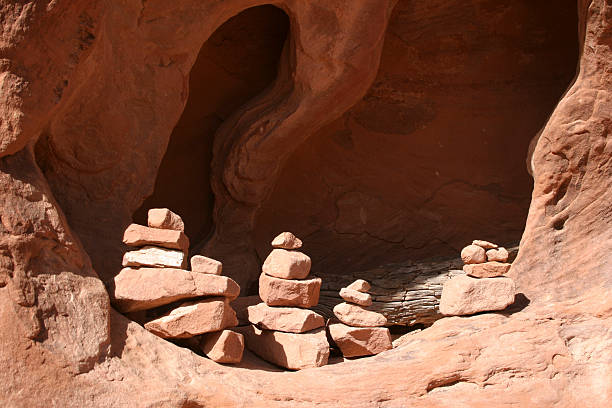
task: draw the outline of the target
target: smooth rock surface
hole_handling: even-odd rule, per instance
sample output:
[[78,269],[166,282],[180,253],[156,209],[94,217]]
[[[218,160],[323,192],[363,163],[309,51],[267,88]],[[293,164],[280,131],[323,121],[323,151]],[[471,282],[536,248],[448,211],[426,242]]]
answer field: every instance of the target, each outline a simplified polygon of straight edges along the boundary
[[384,326],[387,322],[385,316],[377,312],[371,311],[361,306],[351,304],[343,302],[336,305],[333,309],[335,316],[344,324],[354,327],[377,327]]
[[508,252],[505,248],[501,247],[493,249],[490,249],[486,251],[487,260],[490,261],[507,262],[509,257],[509,253]]
[[465,264],[476,264],[486,262],[486,254],[484,249],[480,246],[472,244],[467,246],[462,249],[461,254],[461,258]]
[[508,277],[489,278],[479,279],[467,276],[456,276],[446,282],[443,287],[440,304],[440,312],[445,315],[468,315],[480,312],[502,310],[514,303],[516,290],[514,281]]
[[173,212],[166,208],[153,208],[148,210],[148,226],[153,228],[168,229],[180,231],[184,232],[185,228],[184,222],[179,215]]
[[347,288],[341,288],[339,293],[341,298],[347,302],[356,304],[362,306],[370,306],[372,303],[372,297],[370,294],[351,289]]
[[146,246],[137,250],[128,251],[124,254],[122,263],[123,267],[134,266],[165,267],[172,268],[186,268],[186,254],[181,251],[151,246]]
[[189,240],[185,234],[181,231],[153,228],[131,223],[125,231],[123,237],[123,243],[130,246],[134,246],[138,247],[148,245],[154,245],[172,249],[178,249],[186,252],[189,248]]
[[239,363],[242,359],[244,348],[244,336],[240,333],[230,330],[224,330],[219,332],[204,334],[199,345],[208,358],[218,363]]
[[319,278],[315,278],[300,280],[290,280],[273,277],[266,274],[262,273],[259,280],[259,296],[268,306],[293,306],[305,308],[309,308],[318,304],[321,284],[322,280]]
[[512,265],[508,263],[505,263],[494,261],[478,264],[468,265],[464,265],[463,268],[464,271],[467,275],[478,278],[490,278],[504,276],[508,273]]
[[307,277],[310,271],[311,265],[311,259],[306,255],[298,251],[291,251],[283,249],[273,249],[264,262],[262,269],[263,272],[270,276],[286,279],[303,279]]
[[302,247],[302,241],[290,232],[283,232],[274,238],[270,245],[274,248],[291,249],[297,249]]
[[340,349],[344,357],[354,357],[372,355],[378,354],[393,347],[392,344],[390,332],[388,328],[378,327],[352,327],[342,323],[334,322],[329,325],[329,331],[333,340]]
[[357,291],[366,293],[367,292],[371,289],[371,287],[370,283],[362,279],[358,279],[354,281],[354,282],[347,286],[347,289],[355,290]]
[[498,248],[498,245],[494,243],[488,241],[482,240],[474,240],[472,243],[472,245],[476,245],[486,250],[489,249],[493,249]]
[[262,302],[258,304],[247,308],[248,320],[253,324],[262,329],[272,330],[295,333],[303,333],[324,326],[325,322],[322,316],[313,311],[305,309],[286,307],[271,307]]
[[218,275],[222,275],[222,263],[214,259],[210,258],[200,255],[193,255],[190,260],[191,270],[194,272],[209,274]]

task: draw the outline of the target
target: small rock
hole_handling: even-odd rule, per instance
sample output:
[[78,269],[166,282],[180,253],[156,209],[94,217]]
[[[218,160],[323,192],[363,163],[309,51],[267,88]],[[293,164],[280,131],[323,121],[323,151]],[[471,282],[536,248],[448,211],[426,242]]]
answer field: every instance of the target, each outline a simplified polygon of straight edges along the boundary
[[290,232],[283,232],[274,238],[271,243],[272,247],[276,248],[289,249],[296,249],[301,248],[303,242]]
[[158,267],[181,268],[186,268],[186,258],[185,253],[181,251],[151,246],[147,246],[140,249],[126,252],[123,257],[122,265],[125,267],[130,266],[145,266]]
[[153,228],[175,230],[184,232],[184,225],[183,221],[180,216],[166,208],[155,208],[153,209],[149,209],[148,214],[148,226]]
[[486,251],[486,255],[489,262],[490,261],[507,262],[509,257],[509,253],[508,252],[505,248],[501,247],[494,249],[490,249]]
[[463,269],[466,274],[473,277],[480,278],[490,278],[504,276],[509,270],[512,264],[506,263],[502,263],[494,261],[480,264],[464,265]]
[[242,359],[244,348],[244,337],[242,334],[229,330],[225,330],[215,333],[203,334],[200,346],[202,350],[208,358],[218,363],[239,363]]
[[370,283],[362,279],[358,279],[346,287],[349,289],[355,290],[361,292],[368,292],[371,288],[371,287]]
[[362,306],[370,306],[372,303],[372,297],[370,294],[362,292],[347,288],[341,288],[339,293],[342,298],[346,301],[352,303]]
[[385,316],[377,312],[368,310],[361,306],[351,304],[342,302],[333,308],[334,315],[344,324],[354,327],[378,327],[383,326],[388,322]]
[[457,276],[449,280],[444,283],[439,308],[440,312],[445,315],[468,315],[480,312],[502,310],[514,302],[515,294],[515,285],[512,279],[505,277],[479,279],[463,275],[465,276]]
[[258,304],[247,308],[248,318],[251,323],[263,329],[295,333],[303,333],[324,326],[325,322],[322,316],[311,310],[288,307],[271,307],[262,302]]
[[487,241],[481,240],[474,240],[471,245],[475,245],[479,246],[484,249],[491,249],[498,248],[498,245]]
[[473,245],[469,245],[462,249],[461,254],[461,258],[465,264],[474,264],[486,262],[486,258],[485,251],[481,246]]
[[270,276],[286,279],[303,279],[307,277],[310,271],[311,265],[311,259],[306,255],[297,251],[290,251],[283,249],[274,249],[267,257],[262,267],[263,272]]
[[270,276],[262,272],[259,281],[259,296],[268,306],[294,306],[306,308],[312,307],[318,304],[321,284],[322,282],[320,278],[314,278],[302,280],[294,280],[282,279]]
[[222,264],[220,261],[200,255],[195,255],[190,258],[191,270],[194,272],[209,274],[218,275],[222,275]]
[[151,332],[163,338],[189,338],[200,334],[219,331],[237,325],[237,321],[236,314],[230,306],[228,298],[210,298],[203,300],[184,303],[164,316],[146,323],[144,327]]
[[186,252],[189,247],[189,240],[185,234],[181,231],[152,228],[136,224],[132,224],[124,231],[123,242],[124,244],[137,247],[148,245],[155,245],[171,249],[178,249]]
[[329,331],[332,338],[345,357],[352,357],[374,355],[392,348],[392,344],[390,332],[388,328],[380,327],[351,327],[344,324],[336,322],[329,325]]

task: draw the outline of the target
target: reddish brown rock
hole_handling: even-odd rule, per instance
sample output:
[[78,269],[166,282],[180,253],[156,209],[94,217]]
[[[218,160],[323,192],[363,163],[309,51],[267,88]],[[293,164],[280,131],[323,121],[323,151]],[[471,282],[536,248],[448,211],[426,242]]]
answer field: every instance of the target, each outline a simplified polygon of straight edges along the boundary
[[193,337],[200,334],[219,331],[229,327],[233,327],[237,325],[237,320],[234,310],[230,307],[228,298],[211,298],[203,300],[183,303],[178,307],[167,314],[161,317],[147,323],[143,326],[151,332],[163,338],[186,338]]
[[324,326],[325,324],[323,317],[315,312],[310,310],[286,307],[271,307],[262,302],[258,304],[248,307],[248,320],[253,324],[263,329],[272,330],[295,333],[303,333]]
[[303,279],[307,277],[310,271],[311,265],[311,259],[306,255],[297,251],[290,251],[283,249],[273,249],[264,262],[262,269],[263,272],[270,276],[286,279]]
[[480,278],[490,278],[503,276],[507,274],[510,269],[512,265],[508,263],[503,263],[494,261],[492,262],[486,262],[481,264],[465,265],[463,267],[464,272],[468,275],[473,277]]
[[179,269],[163,268],[124,268],[113,280],[113,290],[111,294],[115,307],[124,312],[130,312],[149,309],[174,302],[179,300],[204,296],[223,296],[233,300],[238,296],[240,289],[236,283],[228,277],[196,273]]
[[125,231],[123,237],[123,241],[126,245],[133,246],[138,246],[153,245],[160,246],[171,249],[178,249],[183,251],[187,251],[189,247],[189,241],[186,235],[181,231],[153,228],[143,226],[136,224],[131,224]]
[[366,281],[362,279],[358,279],[354,281],[354,282],[347,286],[347,289],[355,290],[361,292],[368,292],[371,288],[371,284]]
[[210,258],[200,255],[195,255],[190,258],[191,270],[194,272],[209,274],[218,275],[222,275],[222,263],[214,259]]
[[266,274],[262,273],[259,280],[259,296],[268,306],[294,306],[306,308],[312,307],[318,304],[319,297],[322,280],[319,278],[314,278],[302,280],[290,280],[273,277]]
[[231,306],[235,310],[238,320],[240,326],[251,324],[248,319],[248,307],[261,303],[261,298],[257,295],[253,295],[251,296],[242,296],[238,297],[231,302]]
[[461,254],[462,261],[466,264],[476,264],[486,262],[486,258],[485,251],[482,247],[472,244],[473,245],[469,245],[462,249]]
[[184,232],[185,227],[183,221],[179,215],[173,212],[166,208],[154,208],[148,210],[148,226],[154,228],[167,229],[180,231]]
[[302,247],[302,241],[290,232],[283,232],[274,238],[272,242],[271,241],[271,246],[275,248],[290,249],[297,249]]
[[242,334],[229,330],[225,330],[215,333],[204,334],[199,345],[208,358],[218,363],[239,363],[242,359],[244,348],[244,338]]
[[186,256],[184,252],[151,246],[147,246],[136,250],[129,251],[124,254],[122,264],[124,267],[131,266],[168,267],[169,268],[186,268]]
[[362,306],[370,306],[372,303],[372,297],[370,294],[347,288],[341,288],[339,293],[341,298],[348,302],[356,304]]
[[489,249],[493,249],[498,248],[498,245],[494,243],[488,241],[480,240],[474,240],[471,245],[475,245],[480,247],[486,250]]
[[480,312],[502,310],[513,303],[515,299],[515,285],[512,279],[504,277],[479,279],[466,276],[456,276],[449,280],[444,284],[439,307],[442,314],[447,315],[468,315]]
[[351,327],[341,323],[336,322],[329,325],[329,331],[332,338],[345,357],[352,357],[372,355],[378,354],[393,347],[392,345],[390,332],[388,328],[378,327]]
[[387,322],[385,316],[377,312],[371,311],[361,306],[345,303],[340,303],[333,308],[334,315],[344,324],[354,327],[377,327],[384,326]]
[[298,370],[315,367],[320,367],[327,364],[329,355],[329,345],[324,328],[319,328],[307,333],[289,333],[267,330],[262,330],[252,325],[246,327],[240,328],[240,332],[245,335],[245,343],[247,348],[265,360],[282,367],[294,370]]
[[505,248],[501,247],[494,249],[490,249],[486,251],[487,260],[490,261],[507,262],[509,257],[509,253],[508,252]]

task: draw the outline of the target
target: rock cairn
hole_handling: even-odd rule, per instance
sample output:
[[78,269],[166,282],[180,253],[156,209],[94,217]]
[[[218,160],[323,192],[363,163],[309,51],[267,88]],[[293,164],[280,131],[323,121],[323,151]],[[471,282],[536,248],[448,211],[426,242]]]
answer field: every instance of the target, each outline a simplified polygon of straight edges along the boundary
[[367,281],[359,279],[339,291],[340,296],[346,301],[335,306],[333,311],[339,322],[333,320],[329,325],[329,332],[331,337],[345,357],[353,357],[374,355],[392,348],[392,342],[389,329],[385,327],[387,320],[385,316],[377,312],[366,309],[372,305],[372,297],[368,292],[371,286]]
[[513,303],[515,298],[515,285],[513,280],[505,276],[512,264],[507,263],[509,255],[506,249],[488,241],[475,240],[461,251],[461,257],[464,263],[463,270],[466,275],[457,275],[448,280],[443,286],[439,309],[443,315],[468,315],[480,312],[502,310]]
[[312,367],[318,367],[327,364],[329,355],[329,344],[326,337],[324,317],[309,309],[318,303],[321,282],[320,278],[309,277],[311,266],[310,257],[296,250],[302,247],[302,242],[291,233],[285,231],[271,242],[273,249],[262,266],[262,273],[259,280],[259,295],[263,302],[247,307],[248,326],[240,329],[245,336],[247,348],[265,360],[285,368],[297,370]]
[[[236,314],[229,303],[239,295],[240,289],[237,283],[228,277],[222,276],[222,262],[199,255],[191,257],[191,271],[186,270],[186,260],[190,243],[184,232],[184,225],[181,217],[167,209],[151,209],[148,213],[148,227],[132,223],[125,231],[123,241],[127,245],[140,248],[126,252],[123,258],[123,268],[114,279],[113,304],[122,312],[126,313],[148,311],[157,317],[145,323],[144,327],[157,336],[168,339],[191,339],[191,343],[196,342],[210,359],[222,363],[236,363],[241,361],[244,347],[244,340],[242,334],[226,329],[237,325]],[[151,310],[165,305],[163,312]]]

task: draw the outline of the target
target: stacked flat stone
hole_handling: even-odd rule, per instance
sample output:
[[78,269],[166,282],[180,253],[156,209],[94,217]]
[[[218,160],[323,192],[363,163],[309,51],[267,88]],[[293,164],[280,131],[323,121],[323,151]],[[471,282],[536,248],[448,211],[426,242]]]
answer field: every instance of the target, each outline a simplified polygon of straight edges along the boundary
[[146,329],[160,337],[173,339],[198,337],[203,352],[214,361],[224,363],[236,363],[241,361],[244,347],[243,335],[226,329],[237,325],[236,315],[229,303],[239,295],[240,289],[237,283],[228,277],[221,276],[222,266],[219,261],[198,255],[191,258],[191,271],[186,270],[186,259],[190,243],[184,232],[184,224],[180,216],[167,209],[150,209],[148,215],[148,226],[132,224],[125,231],[123,241],[127,245],[141,248],[126,252],[123,258],[123,268],[114,279],[113,304],[122,312],[138,312],[180,302],[170,311],[144,325]]
[[512,264],[507,263],[509,254],[506,249],[488,241],[476,240],[461,250],[461,257],[464,262],[463,270],[466,275],[457,275],[446,281],[443,287],[440,304],[440,312],[445,315],[468,315],[480,312],[502,310],[513,303],[515,298],[515,285],[513,280],[505,276]]
[[387,320],[384,315],[366,308],[372,304],[372,297],[368,292],[371,286],[367,281],[359,279],[339,291],[340,296],[346,301],[335,306],[333,311],[339,322],[330,322],[329,329],[331,337],[345,357],[353,357],[374,355],[392,348],[392,343],[389,329],[385,327]]
[[241,332],[245,335],[247,348],[265,360],[285,368],[297,370],[312,367],[318,367],[327,364],[329,353],[329,347],[324,326],[324,317],[309,309],[318,303],[321,284],[321,279],[310,277],[311,259],[302,252],[297,251],[302,245],[301,241],[289,232],[283,232],[272,241],[273,250],[264,262],[259,282],[259,296],[264,302],[247,307],[247,315],[250,325],[242,328]]

